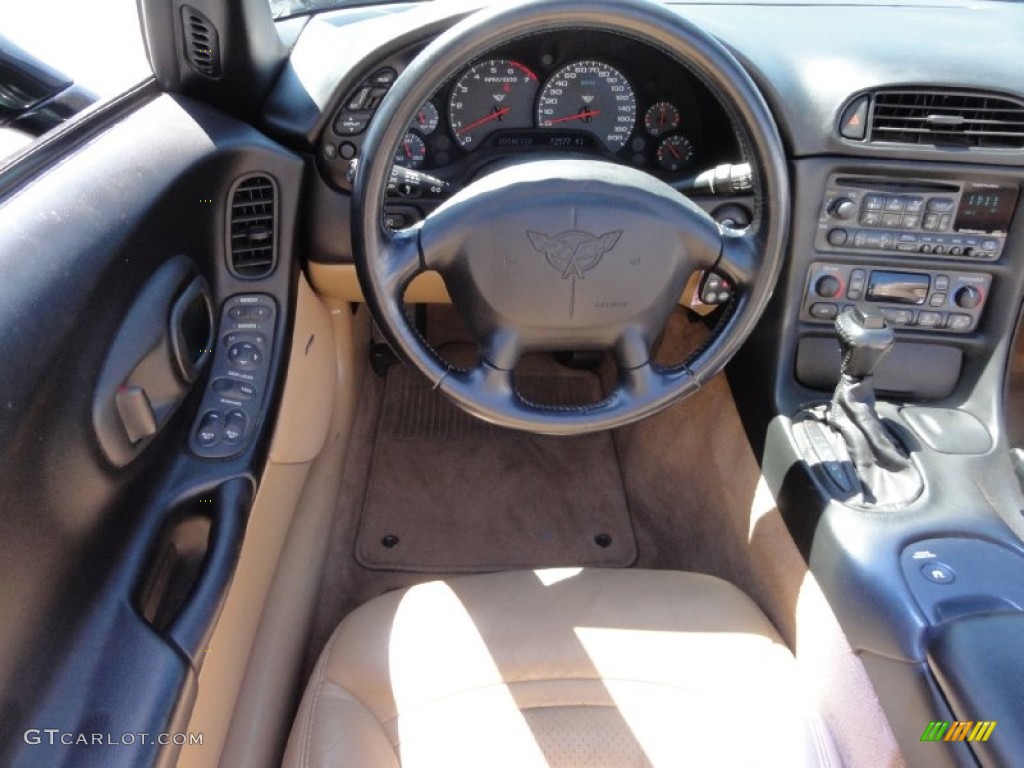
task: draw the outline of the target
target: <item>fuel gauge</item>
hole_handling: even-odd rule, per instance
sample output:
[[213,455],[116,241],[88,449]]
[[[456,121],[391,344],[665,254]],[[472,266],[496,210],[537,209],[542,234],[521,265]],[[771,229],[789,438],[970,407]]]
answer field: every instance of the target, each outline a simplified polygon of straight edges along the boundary
[[663,169],[673,172],[679,171],[689,163],[693,156],[693,146],[689,139],[679,134],[664,137],[657,149],[657,157],[659,164]]
[[662,135],[677,128],[681,120],[679,111],[674,105],[666,101],[662,101],[654,104],[645,112],[644,125],[649,134],[655,137]]
[[401,144],[396,152],[394,160],[395,164],[406,168],[415,169],[422,166],[426,157],[426,146],[423,139],[414,132],[407,132],[404,137]]

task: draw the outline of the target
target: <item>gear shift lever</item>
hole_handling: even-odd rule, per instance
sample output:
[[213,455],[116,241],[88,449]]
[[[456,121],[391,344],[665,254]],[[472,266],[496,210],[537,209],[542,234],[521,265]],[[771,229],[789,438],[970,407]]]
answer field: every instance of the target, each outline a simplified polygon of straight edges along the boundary
[[894,333],[886,324],[882,313],[875,307],[855,307],[843,311],[835,321],[842,354],[841,375],[830,405],[827,420],[830,427],[841,434],[846,444],[862,484],[877,504],[904,504],[918,495],[922,487],[921,478],[909,458],[888,432],[877,413],[873,376],[877,368],[891,350],[895,341]]

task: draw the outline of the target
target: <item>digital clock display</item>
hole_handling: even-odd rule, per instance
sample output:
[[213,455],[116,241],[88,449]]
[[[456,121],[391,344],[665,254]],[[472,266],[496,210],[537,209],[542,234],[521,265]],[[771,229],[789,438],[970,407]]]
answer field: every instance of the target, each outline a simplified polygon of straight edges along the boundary
[[1015,209],[1019,191],[1017,187],[982,187],[978,186],[964,191],[956,216],[955,227],[956,231],[988,234],[1006,232]]

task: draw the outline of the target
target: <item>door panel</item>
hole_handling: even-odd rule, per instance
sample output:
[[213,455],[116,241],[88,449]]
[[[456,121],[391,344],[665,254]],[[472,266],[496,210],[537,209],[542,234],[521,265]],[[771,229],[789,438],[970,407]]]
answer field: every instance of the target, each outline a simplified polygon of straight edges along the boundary
[[[139,95],[136,108],[18,182],[15,168],[0,181],[0,495],[0,765],[134,765],[166,760],[174,753],[153,744],[66,746],[59,740],[158,733],[184,727],[194,692],[194,680],[235,563],[251,501],[266,455],[289,348],[295,286],[294,227],[304,162],[249,127],[188,99],[160,95],[152,88]],[[253,373],[235,364],[224,335],[245,330],[246,321],[222,320],[221,308],[234,296],[265,296],[277,312],[259,364],[259,392],[210,394],[210,370],[244,384]],[[201,409],[239,409],[246,414],[245,436],[218,458],[200,458],[193,451]],[[251,201],[233,196],[235,182],[254,173],[273,181],[270,231],[245,229]],[[275,265],[266,277],[239,277],[227,267],[231,243],[271,244]],[[201,291],[208,290],[213,336],[203,326]],[[104,429],[112,434],[119,452],[103,446]]]

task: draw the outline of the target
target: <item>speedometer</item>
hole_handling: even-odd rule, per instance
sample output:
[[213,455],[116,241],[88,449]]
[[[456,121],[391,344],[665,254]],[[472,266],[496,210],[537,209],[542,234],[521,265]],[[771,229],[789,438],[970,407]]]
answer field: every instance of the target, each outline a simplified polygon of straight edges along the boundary
[[616,152],[626,144],[634,129],[637,109],[634,91],[622,73],[608,64],[592,60],[583,60],[566,65],[552,75],[542,89],[537,108],[537,125],[542,128],[555,127],[580,129],[592,133],[611,151]]

